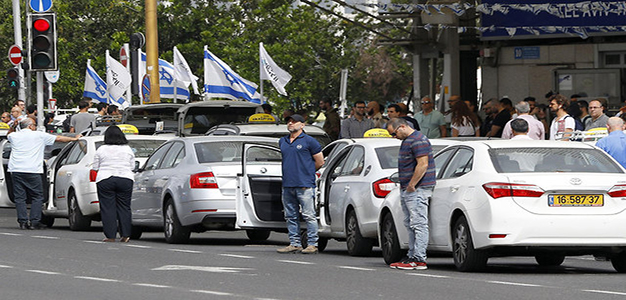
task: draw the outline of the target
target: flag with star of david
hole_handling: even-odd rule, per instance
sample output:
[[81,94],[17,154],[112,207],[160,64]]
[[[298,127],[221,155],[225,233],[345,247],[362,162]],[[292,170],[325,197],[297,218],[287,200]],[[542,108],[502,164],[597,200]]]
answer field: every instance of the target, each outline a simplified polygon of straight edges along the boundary
[[257,84],[247,80],[240,76],[221,60],[210,52],[206,45],[204,48],[204,93],[210,98],[225,98],[234,100],[243,99],[255,103],[260,103],[260,95],[257,91]]
[[122,97],[114,101],[109,94],[109,97],[107,101],[107,85],[104,81],[97,73],[90,64],[89,59],[87,63],[83,96],[97,101],[115,105],[123,107],[127,106],[126,100]]
[[[177,72],[172,64],[162,59],[158,59],[159,67],[159,72],[160,98],[189,100],[190,92],[188,88],[190,82],[185,82]],[[141,57],[139,78],[143,78],[146,68],[146,63],[147,57],[145,53],[141,52]],[[174,89],[174,88],[176,88],[176,94]]]

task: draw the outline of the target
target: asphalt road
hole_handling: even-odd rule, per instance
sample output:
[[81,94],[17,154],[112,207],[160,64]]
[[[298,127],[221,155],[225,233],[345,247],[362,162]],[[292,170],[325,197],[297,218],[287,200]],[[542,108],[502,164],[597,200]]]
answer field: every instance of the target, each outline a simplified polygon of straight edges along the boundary
[[490,260],[488,269],[481,273],[462,273],[455,271],[451,257],[429,257],[429,269],[424,271],[406,271],[391,269],[385,264],[378,249],[371,257],[352,257],[347,254],[344,243],[331,241],[326,251],[317,255],[279,254],[274,250],[287,244],[286,234],[273,233],[268,241],[260,244],[248,242],[244,232],[211,232],[193,234],[190,244],[171,245],[164,242],[161,232],[145,233],[141,240],[134,240],[127,244],[99,242],[103,239],[100,226],[88,232],[71,232],[66,220],[58,219],[52,229],[37,231],[23,231],[18,229],[14,209],[0,209],[0,300],[11,299],[81,300],[90,299],[569,299],[622,299],[626,297],[625,275],[616,273],[609,262],[595,260],[590,256],[568,258],[560,268],[539,268],[532,258],[499,258]]

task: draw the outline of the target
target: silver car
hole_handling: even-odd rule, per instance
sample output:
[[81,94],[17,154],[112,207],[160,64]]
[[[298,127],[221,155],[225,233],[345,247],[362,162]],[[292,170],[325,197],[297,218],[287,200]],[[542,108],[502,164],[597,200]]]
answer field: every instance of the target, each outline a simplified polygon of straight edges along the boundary
[[[235,192],[237,188],[237,174],[242,172],[241,161],[243,143],[254,143],[277,146],[278,140],[273,138],[242,136],[204,136],[200,137],[183,137],[170,140],[154,152],[148,159],[143,167],[136,172],[132,198],[133,239],[139,238],[145,228],[163,228],[166,241],[170,243],[183,243],[189,240],[191,232],[202,232],[208,230],[235,230]],[[251,230],[246,232],[251,240],[266,240],[269,236],[269,230]]]
[[[54,218],[68,218],[70,230],[86,230],[90,228],[91,222],[100,220],[100,213],[95,180],[95,173],[91,169],[95,152],[104,142],[104,136],[87,136],[69,144],[59,153],[49,167],[50,171],[49,199],[43,210],[44,216]],[[129,146],[133,149],[137,165],[142,164],[152,152],[168,139],[167,137],[153,136],[127,135]]]

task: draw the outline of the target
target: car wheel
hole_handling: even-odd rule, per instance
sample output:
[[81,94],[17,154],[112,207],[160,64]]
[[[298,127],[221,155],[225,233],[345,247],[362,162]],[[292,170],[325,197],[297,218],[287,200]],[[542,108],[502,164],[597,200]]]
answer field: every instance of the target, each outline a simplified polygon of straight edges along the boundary
[[452,234],[453,236],[453,257],[456,268],[460,271],[467,272],[478,271],[484,269],[488,260],[488,254],[484,251],[474,249],[471,233],[466,219],[463,215],[455,223]]
[[356,214],[353,210],[348,213],[346,224],[346,242],[348,253],[353,256],[365,256],[370,255],[373,247],[373,240],[365,238],[361,235]]
[[49,228],[51,228],[53,225],[55,221],[55,218],[51,216],[44,215],[42,214],[40,221],[40,223],[44,225]]
[[143,232],[143,228],[138,226],[132,226],[131,229],[130,239],[135,240],[137,240],[141,238]]
[[535,259],[537,263],[541,266],[550,267],[560,266],[563,262],[565,258],[565,256],[564,255],[552,254],[540,254],[535,256]]
[[252,241],[266,241],[269,237],[272,231],[268,230],[246,230],[246,234],[248,238]]
[[328,244],[329,239],[328,238],[324,238],[320,237],[319,239],[318,237],[318,251],[321,252],[325,250]]
[[381,247],[384,260],[386,264],[389,264],[400,261],[406,254],[406,250],[401,249],[397,233],[392,215],[389,213],[384,216],[381,228]]
[[167,243],[175,244],[184,243],[188,241],[190,237],[191,231],[189,228],[183,226],[180,222],[173,204],[172,200],[168,200],[165,207],[164,226],[164,231],[165,239]]
[[611,257],[611,262],[615,270],[619,273],[626,273],[626,252],[622,252],[618,254],[615,254],[617,255]]
[[72,231],[84,231],[90,229],[91,225],[91,218],[85,217],[82,213],[78,204],[77,199],[73,191],[69,193],[68,202],[68,216],[69,226]]

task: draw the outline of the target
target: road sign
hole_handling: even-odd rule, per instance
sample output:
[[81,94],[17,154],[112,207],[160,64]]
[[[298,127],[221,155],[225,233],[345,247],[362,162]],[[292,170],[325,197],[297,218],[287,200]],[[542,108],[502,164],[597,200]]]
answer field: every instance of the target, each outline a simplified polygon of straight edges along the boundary
[[119,53],[120,61],[121,64],[125,67],[127,67],[128,61],[128,56],[127,54],[124,46],[122,46]]
[[46,12],[50,10],[52,6],[52,0],[30,0],[29,3],[32,10],[36,12]]
[[8,56],[9,59],[12,64],[16,66],[20,64],[21,63],[23,59],[20,47],[16,45],[12,45],[9,49]]
[[60,73],[57,69],[56,71],[45,71],[44,74],[46,79],[51,83],[55,83],[58,81]]
[[150,102],[150,78],[149,74],[145,74],[142,81],[142,88],[141,90],[143,98],[143,104],[146,104]]

